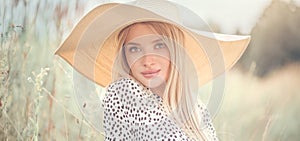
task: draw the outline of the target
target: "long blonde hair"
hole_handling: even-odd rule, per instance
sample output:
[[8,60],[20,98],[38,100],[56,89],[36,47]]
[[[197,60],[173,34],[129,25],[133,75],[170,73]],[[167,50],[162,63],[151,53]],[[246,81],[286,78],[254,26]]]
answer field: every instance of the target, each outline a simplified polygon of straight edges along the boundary
[[[169,78],[166,84],[163,97],[163,104],[166,112],[189,137],[196,140],[206,140],[206,139],[201,129],[201,122],[202,120],[197,105],[199,101],[197,97],[198,82],[197,77],[190,74],[197,74],[193,65],[187,54],[184,50],[184,36],[183,31],[179,28],[171,24],[160,22],[150,21],[152,22],[140,22],[150,27],[156,33],[166,38],[168,45],[170,53],[171,66]],[[113,80],[129,75],[130,69],[127,63],[125,54],[124,53],[122,47],[130,28],[133,24],[128,26],[121,30],[116,38],[116,46],[121,48],[119,57],[115,60],[118,67],[117,72],[115,71],[113,75]]]

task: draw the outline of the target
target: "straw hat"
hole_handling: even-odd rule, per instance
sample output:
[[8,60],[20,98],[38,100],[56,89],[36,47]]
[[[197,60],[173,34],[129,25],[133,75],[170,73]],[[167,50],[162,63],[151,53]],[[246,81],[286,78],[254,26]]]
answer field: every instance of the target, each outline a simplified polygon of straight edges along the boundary
[[80,20],[71,33],[56,52],[60,56],[70,64],[78,71],[91,80],[104,87],[106,87],[112,80],[112,68],[119,49],[116,45],[114,39],[121,29],[133,23],[147,21],[157,21],[169,23],[177,26],[184,32],[185,42],[184,48],[195,66],[199,80],[199,84],[202,85],[228,70],[234,65],[244,52],[250,40],[250,36],[227,35],[210,32],[202,31],[203,21],[196,14],[184,7],[168,1],[162,0],[138,0],[133,2],[124,4],[116,3],[109,3],[98,6],[88,13],[85,17]]

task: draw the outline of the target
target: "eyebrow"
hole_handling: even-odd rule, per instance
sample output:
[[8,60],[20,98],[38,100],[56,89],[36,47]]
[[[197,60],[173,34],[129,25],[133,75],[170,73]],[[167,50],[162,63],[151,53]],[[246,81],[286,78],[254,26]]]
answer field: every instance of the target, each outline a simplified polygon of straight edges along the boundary
[[[130,43],[125,44],[125,46],[130,45],[135,45],[140,46],[141,44],[133,42],[128,42]],[[156,39],[151,42],[154,43],[155,43],[163,41],[160,37],[159,39]]]
[[157,39],[151,42],[154,43],[158,42],[163,41],[160,37],[159,39]]
[[126,44],[125,45],[125,46],[130,45],[136,45],[140,46],[140,44],[138,43],[130,42]]

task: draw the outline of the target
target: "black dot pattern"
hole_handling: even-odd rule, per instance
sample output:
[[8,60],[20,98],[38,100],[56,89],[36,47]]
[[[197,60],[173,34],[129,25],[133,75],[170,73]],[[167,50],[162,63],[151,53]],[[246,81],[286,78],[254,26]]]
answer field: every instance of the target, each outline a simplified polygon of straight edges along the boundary
[[[131,141],[154,141],[158,140],[175,141],[189,141],[191,140],[171,119],[164,111],[162,106],[162,99],[157,95],[152,93],[150,90],[134,80],[129,78],[122,78],[108,86],[105,96],[103,100],[104,114],[104,119],[103,123],[105,132],[105,140],[110,141],[110,140]],[[203,132],[209,140],[217,140],[216,133],[211,121],[209,114],[204,104],[202,105],[198,105],[199,112],[201,112],[204,127]]]

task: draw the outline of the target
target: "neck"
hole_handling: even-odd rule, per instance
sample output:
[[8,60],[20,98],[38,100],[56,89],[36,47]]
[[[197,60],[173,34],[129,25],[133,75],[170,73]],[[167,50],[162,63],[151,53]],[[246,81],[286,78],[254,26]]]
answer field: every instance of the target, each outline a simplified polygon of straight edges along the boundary
[[153,93],[161,97],[162,99],[163,97],[165,88],[165,84],[161,84],[163,85],[159,85],[159,86],[154,88],[150,88]]

